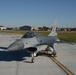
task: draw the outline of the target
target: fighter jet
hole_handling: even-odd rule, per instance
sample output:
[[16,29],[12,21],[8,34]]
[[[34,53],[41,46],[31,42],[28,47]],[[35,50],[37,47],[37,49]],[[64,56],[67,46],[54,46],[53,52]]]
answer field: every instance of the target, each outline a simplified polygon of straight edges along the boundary
[[33,57],[37,56],[37,53],[43,50],[47,50],[49,52],[51,52],[49,53],[53,56],[57,56],[55,55],[57,54],[54,48],[54,43],[55,43],[60,40],[57,38],[56,27],[55,25],[52,29],[51,33],[47,36],[43,36],[36,34],[38,33],[32,32],[28,32],[21,37],[22,38],[14,42],[10,45],[9,46],[7,49],[9,51],[21,50],[25,49],[23,50],[26,50],[31,53],[31,58],[32,56],[31,62],[34,63],[35,62],[35,58]]

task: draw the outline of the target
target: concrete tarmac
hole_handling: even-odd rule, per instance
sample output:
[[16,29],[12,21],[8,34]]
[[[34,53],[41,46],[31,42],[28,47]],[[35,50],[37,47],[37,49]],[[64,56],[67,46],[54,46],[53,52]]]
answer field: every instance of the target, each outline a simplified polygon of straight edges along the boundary
[[[13,35],[5,34],[0,34],[0,75],[67,75],[64,71],[53,62],[50,58],[43,54],[42,54],[39,56],[35,58],[35,63],[31,63],[31,59],[30,54],[26,51],[23,50],[21,51],[7,52],[3,50],[6,49],[9,45],[17,39],[18,39],[23,35],[19,35],[11,34]],[[76,58],[75,60],[76,56],[76,44],[72,45],[73,44],[63,43],[58,43],[60,44],[55,44],[55,48],[57,52],[57,56],[56,59],[58,60],[72,72],[76,75]],[[3,47],[4,49],[2,49]]]

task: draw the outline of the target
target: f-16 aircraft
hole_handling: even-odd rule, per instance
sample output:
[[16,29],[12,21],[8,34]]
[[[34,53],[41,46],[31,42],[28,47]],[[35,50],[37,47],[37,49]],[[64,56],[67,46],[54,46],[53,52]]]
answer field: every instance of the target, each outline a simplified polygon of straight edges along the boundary
[[56,27],[55,25],[52,29],[51,33],[47,36],[43,36],[36,34],[38,33],[32,32],[28,32],[22,36],[22,38],[12,43],[7,49],[8,51],[21,50],[23,49],[28,51],[29,52],[30,52],[32,57],[31,62],[34,63],[35,61],[34,57],[38,54],[37,53],[43,50],[46,50],[51,53],[52,56],[56,56],[57,53],[56,52],[54,48],[54,43],[55,43],[60,40],[57,38]]

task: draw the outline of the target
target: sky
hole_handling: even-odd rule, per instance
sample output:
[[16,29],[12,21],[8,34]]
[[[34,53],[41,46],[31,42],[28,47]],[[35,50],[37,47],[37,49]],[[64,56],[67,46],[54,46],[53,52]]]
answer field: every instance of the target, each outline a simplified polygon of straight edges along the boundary
[[51,27],[53,24],[55,19],[56,19],[58,23],[58,27],[76,27],[76,0],[0,0],[0,25],[2,25],[8,27],[19,27],[24,25],[28,25],[36,27],[42,26],[46,26]]

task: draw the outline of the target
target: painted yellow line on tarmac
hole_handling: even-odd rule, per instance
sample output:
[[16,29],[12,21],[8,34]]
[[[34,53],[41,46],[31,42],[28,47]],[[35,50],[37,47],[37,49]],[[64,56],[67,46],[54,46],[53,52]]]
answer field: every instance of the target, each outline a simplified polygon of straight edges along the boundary
[[53,57],[49,57],[60,67],[69,75],[75,75],[71,72],[63,65]]
[[70,71],[62,64],[56,59],[54,59],[58,56],[55,57],[51,56],[50,57],[47,51],[45,51],[45,54],[47,54],[47,56],[51,59],[61,68],[69,75],[75,75]]

